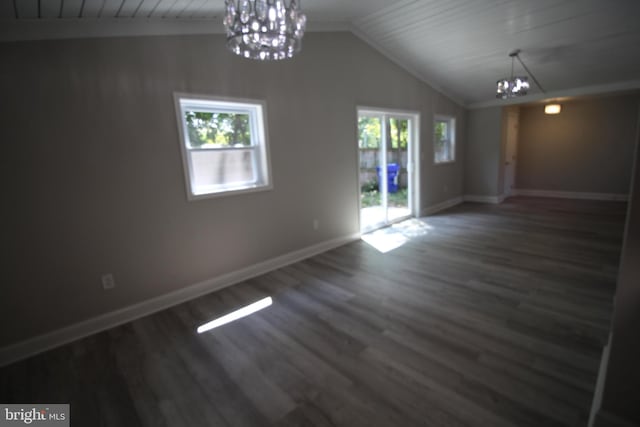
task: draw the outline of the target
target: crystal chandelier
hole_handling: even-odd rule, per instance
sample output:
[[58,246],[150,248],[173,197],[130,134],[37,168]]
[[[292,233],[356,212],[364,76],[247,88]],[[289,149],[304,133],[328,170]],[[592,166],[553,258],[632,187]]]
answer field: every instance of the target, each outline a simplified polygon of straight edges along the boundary
[[236,54],[246,58],[262,60],[277,60],[290,58],[301,50],[302,39],[306,25],[306,15],[301,11],[299,0],[290,0],[288,8],[285,4],[285,0],[225,0],[226,10],[224,21],[227,37],[227,47]]
[[529,87],[528,77],[514,77],[514,63],[516,56],[521,63],[519,56],[520,50],[515,50],[508,55],[512,58],[511,76],[509,79],[505,78],[497,81],[497,89],[496,98],[505,99],[526,95]]

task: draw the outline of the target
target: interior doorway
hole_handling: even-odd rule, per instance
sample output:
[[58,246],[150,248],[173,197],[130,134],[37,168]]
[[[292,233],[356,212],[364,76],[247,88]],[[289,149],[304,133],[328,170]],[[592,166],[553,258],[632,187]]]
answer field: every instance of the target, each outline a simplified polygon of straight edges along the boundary
[[417,131],[419,116],[414,113],[368,109],[358,109],[359,192],[360,212],[360,232],[367,232],[413,216],[416,204],[415,195],[416,181],[414,163]]
[[518,143],[519,111],[511,109],[507,111],[506,130],[506,136],[504,158],[504,180],[503,193],[505,198],[510,196],[515,188],[516,182],[517,151]]

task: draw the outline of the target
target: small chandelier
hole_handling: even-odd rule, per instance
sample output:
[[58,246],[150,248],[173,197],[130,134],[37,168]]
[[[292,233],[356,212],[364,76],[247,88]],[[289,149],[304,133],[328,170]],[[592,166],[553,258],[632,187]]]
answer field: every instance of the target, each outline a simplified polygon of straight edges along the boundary
[[514,63],[516,56],[521,63],[519,56],[520,50],[515,50],[508,55],[512,58],[511,77],[508,79],[504,78],[497,81],[497,89],[496,98],[505,99],[526,95],[529,87],[528,77],[514,77]]
[[290,0],[288,8],[285,4],[285,0],[225,0],[226,10],[224,21],[227,37],[227,47],[236,54],[246,58],[262,60],[279,60],[292,57],[301,50],[302,40],[306,25],[306,15],[301,11],[299,0]]

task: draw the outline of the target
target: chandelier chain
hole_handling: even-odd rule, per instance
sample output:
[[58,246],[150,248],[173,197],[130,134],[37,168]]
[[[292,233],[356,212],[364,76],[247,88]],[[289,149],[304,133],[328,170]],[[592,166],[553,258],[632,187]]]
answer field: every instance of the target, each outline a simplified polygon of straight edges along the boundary
[[534,75],[528,68],[519,56],[520,55],[516,55],[516,57],[525,70],[528,74],[533,80],[536,84],[542,93],[546,93],[546,92],[541,85]]

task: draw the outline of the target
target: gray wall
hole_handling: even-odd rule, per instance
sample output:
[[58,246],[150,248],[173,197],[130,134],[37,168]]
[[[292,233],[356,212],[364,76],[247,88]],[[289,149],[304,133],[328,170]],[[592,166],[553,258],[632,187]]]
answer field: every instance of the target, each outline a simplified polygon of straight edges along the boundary
[[635,134],[635,128],[640,95],[626,95],[597,98],[562,103],[562,112],[558,115],[545,115],[542,105],[521,107],[516,188],[523,189],[580,192],[625,194],[629,191]]
[[[616,292],[612,330],[612,339],[602,404],[602,411],[622,418],[634,423],[640,425],[640,345],[640,224],[640,149],[636,149],[635,158],[635,171],[632,186],[631,201],[628,213],[624,243]],[[638,125],[640,132],[640,121]]]
[[502,127],[503,117],[503,109],[499,107],[469,110],[468,115],[467,142],[465,154],[464,191],[466,195],[487,196],[496,196],[502,193],[502,170],[503,131]]
[[[1,141],[5,144],[1,164],[5,200],[3,250],[4,275],[0,313],[0,347],[163,294],[296,250],[358,231],[356,105],[415,110],[421,112],[422,184],[422,208],[462,194],[463,181],[465,110],[416,79],[349,33],[313,33],[306,35],[302,54],[290,61],[271,63],[247,61],[225,52],[223,36],[136,37],[7,43],[0,44]],[[274,191],[187,203],[172,93],[176,91],[267,100]],[[458,126],[457,161],[452,165],[433,167],[432,118],[435,113],[456,115]],[[100,275],[109,272],[114,274],[118,287],[106,293],[101,289]],[[320,231],[312,230],[313,218],[320,219]]]

